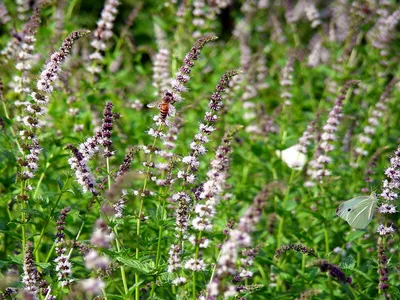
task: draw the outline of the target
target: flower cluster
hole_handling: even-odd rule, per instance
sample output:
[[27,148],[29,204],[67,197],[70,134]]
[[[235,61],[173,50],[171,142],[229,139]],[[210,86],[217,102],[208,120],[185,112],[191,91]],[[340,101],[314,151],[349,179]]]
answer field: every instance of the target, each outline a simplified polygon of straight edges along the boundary
[[305,0],[305,5],[304,9],[307,17],[308,19],[311,23],[311,27],[314,28],[318,27],[321,24],[320,15],[317,9],[313,0],[307,0],[306,2]]
[[[103,53],[106,49],[106,43],[112,36],[112,31],[114,24],[115,17],[118,12],[117,8],[119,4],[119,0],[106,0],[104,7],[101,13],[101,16],[97,24],[97,28],[94,33],[94,39],[92,40],[91,45],[96,50],[89,57],[92,61],[97,62],[101,62],[103,59]],[[89,68],[89,71],[94,74],[100,73],[101,69],[99,66],[96,65]]]
[[20,92],[29,93],[30,91],[30,80],[27,73],[32,67],[32,54],[34,50],[35,46],[37,29],[41,21],[40,18],[40,14],[41,10],[45,4],[45,2],[39,2],[35,8],[32,15],[27,23],[25,24],[21,33],[21,40],[19,44],[19,50],[16,59],[17,60],[16,67],[17,70],[21,71],[21,76],[14,76],[12,83],[9,83],[13,86],[15,93],[22,93]]
[[102,290],[104,289],[106,285],[104,281],[102,279],[98,278],[91,278],[83,280],[80,282],[83,292],[84,290],[85,294],[93,296],[94,295],[100,295],[102,294]]
[[[205,44],[216,39],[216,36],[211,35],[199,38],[191,49],[186,55],[183,61],[183,65],[179,69],[179,70],[176,74],[175,78],[171,80],[170,84],[172,89],[168,89],[164,92],[162,101],[166,102],[171,106],[176,102],[180,102],[182,100],[181,93],[187,91],[186,85],[190,79],[190,74],[196,60],[199,58],[201,51]],[[162,131],[151,128],[148,132],[149,135],[155,138],[165,138],[165,135]],[[167,125],[170,124],[158,115],[153,118],[157,126]],[[168,109],[173,109],[173,107],[171,108]]]
[[211,300],[216,299],[221,295],[225,297],[235,295],[236,291],[235,286],[229,285],[226,288],[223,284],[223,278],[229,276],[235,276],[237,272],[236,266],[236,262],[238,258],[238,252],[240,248],[249,247],[252,243],[251,234],[255,229],[255,227],[259,221],[265,204],[265,199],[268,198],[270,191],[270,186],[266,186],[254,199],[252,205],[247,210],[245,214],[239,220],[238,228],[231,231],[229,238],[222,246],[218,261],[217,260],[216,272],[214,277],[207,286],[207,299]]
[[[196,205],[195,209],[196,217],[193,221],[192,224],[195,230],[203,231],[204,230],[212,230],[212,225],[211,220],[214,216],[216,212],[216,207],[219,203],[221,199],[221,195],[226,191],[227,187],[226,182],[230,165],[230,154],[232,150],[231,141],[234,134],[240,128],[232,128],[224,137],[221,144],[216,151],[215,157],[211,162],[211,168],[207,174],[207,181],[202,186],[199,197],[199,200],[203,202]],[[202,244],[206,243],[203,239]]]
[[91,239],[91,244],[97,247],[104,248],[108,248],[110,247],[110,243],[114,240],[114,234],[111,229],[104,220],[100,219],[99,218],[96,222],[94,231],[93,232]]
[[208,137],[215,129],[214,125],[219,118],[218,113],[221,109],[223,105],[222,100],[222,95],[228,86],[231,79],[242,71],[240,69],[230,70],[223,75],[216,87],[216,91],[211,95],[208,107],[210,110],[205,113],[204,119],[205,123],[200,123],[199,127],[199,131],[190,145],[191,152],[189,156],[183,157],[182,162],[188,166],[186,172],[181,171],[178,173],[178,177],[189,183],[193,183],[195,176],[194,174],[197,170],[199,166],[199,162],[198,157],[204,155],[207,151],[204,145],[209,141]]
[[316,290],[310,289],[312,290],[307,290],[301,293],[299,297],[300,298],[295,298],[295,300],[304,300],[311,299],[315,296],[317,296],[321,294],[323,292],[320,290]]
[[[46,107],[49,102],[49,95],[53,91],[52,83],[57,79],[61,69],[61,65],[69,53],[75,41],[89,32],[86,30],[73,31],[73,32],[67,36],[59,50],[53,54],[52,54],[50,59],[46,64],[37,83],[37,87],[41,92],[32,92],[31,95],[33,102],[27,103],[26,108],[28,115],[22,118],[23,124],[30,130],[22,130],[20,133],[22,139],[26,139],[31,141],[33,145],[25,147],[31,151],[22,162],[21,165],[28,168],[22,172],[22,177],[26,179],[33,177],[37,167],[37,163],[40,152],[40,149],[38,145],[38,140],[31,130],[41,127],[41,122],[38,118],[46,113]],[[48,95],[40,93],[43,92],[48,94]]]
[[234,36],[238,39],[239,43],[240,51],[241,55],[240,57],[241,67],[244,71],[248,70],[251,64],[251,49],[249,44],[250,34],[250,30],[249,26],[248,21],[245,17],[237,24],[233,33]]
[[182,267],[181,262],[181,257],[180,257],[182,252],[181,248],[177,245],[171,245],[170,249],[168,253],[169,254],[168,265],[168,272],[172,273],[173,272],[174,272]]
[[[91,191],[93,195],[97,195],[96,183],[94,178],[90,171],[88,164],[91,158],[100,150],[99,146],[101,145],[104,150],[104,157],[108,158],[114,154],[114,151],[110,150],[112,145],[111,136],[114,120],[116,116],[112,111],[113,105],[110,101],[105,106],[103,114],[103,118],[101,128],[96,132],[94,136],[86,139],[86,141],[79,145],[79,149],[73,145],[69,145],[68,148],[72,151],[73,155],[68,161],[71,167],[74,171],[78,182],[82,187],[84,192]],[[118,170],[118,173],[122,174],[127,166],[123,164],[121,167],[124,170]]]
[[123,212],[125,208],[125,204],[127,200],[126,201],[127,192],[126,190],[122,190],[121,193],[122,194],[120,198],[118,200],[113,206],[115,213],[114,217],[117,218],[123,218]]
[[[182,158],[182,162],[187,166],[185,171],[179,171],[177,175],[178,178],[183,180],[185,184],[193,184],[196,179],[195,173],[198,169],[200,163],[198,157],[206,153],[206,149],[204,145],[208,142],[208,137],[216,128],[212,125],[218,120],[218,113],[222,107],[222,95],[229,83],[230,79],[240,72],[240,70],[232,70],[225,73],[221,78],[216,87],[216,91],[211,95],[208,107],[211,110],[206,112],[204,118],[205,122],[199,124],[199,131],[190,145],[191,152],[190,155]],[[178,206],[176,214],[176,219],[177,229],[181,237],[186,230],[187,230],[189,217],[189,210],[192,202],[189,195],[188,195],[183,191],[172,196],[173,202],[178,202]],[[193,226],[196,228],[203,230],[210,230],[210,225],[208,219],[195,218]]]
[[[383,199],[383,201],[378,208],[379,212],[384,215],[397,213],[396,201],[399,199],[398,191],[400,188],[400,146],[395,152],[393,157],[391,157],[390,161],[390,165],[385,171],[386,178],[383,183],[382,191],[380,195]],[[388,235],[393,233],[396,229],[392,225],[388,226],[385,224],[381,223],[377,230],[380,235]]]
[[39,146],[39,143],[36,137],[33,136],[31,139],[32,144],[27,146],[28,152],[23,163],[24,168],[25,166],[25,170],[21,174],[23,179],[26,179],[33,178],[35,173],[38,168],[38,162],[41,149]]
[[170,79],[170,51],[166,48],[160,48],[153,58],[153,84],[157,89],[161,96],[167,90]]
[[112,102],[107,102],[104,109],[103,114],[103,120],[100,132],[101,134],[100,144],[103,146],[104,150],[104,154],[105,158],[113,156],[114,152],[112,150],[111,152],[112,144],[111,136],[113,125],[114,119],[114,115],[112,111],[113,106]]
[[322,272],[327,272],[334,278],[341,282],[350,284],[352,283],[352,279],[351,277],[347,277],[345,273],[337,266],[328,262],[327,260],[321,260],[316,262]]
[[[101,218],[96,221],[93,233],[92,234],[90,242],[94,247],[103,248],[109,248],[111,243],[115,238],[114,234],[111,229],[104,220],[103,221]],[[82,251],[84,255],[85,267],[90,270],[103,270],[107,269],[110,263],[109,257],[105,255],[101,255],[97,250],[93,249],[90,250],[82,246]]]
[[199,38],[202,34],[203,29],[205,25],[206,19],[205,21],[206,13],[206,8],[205,10],[206,2],[203,0],[194,0],[193,3],[193,8],[192,13],[194,17],[193,20],[193,24],[195,28],[195,30],[193,33],[193,38]]
[[188,269],[194,272],[204,271],[206,269],[206,265],[203,259],[198,259],[200,258],[194,259],[196,258],[192,258],[185,262],[184,268],[187,269]]
[[173,150],[175,149],[176,145],[176,140],[178,139],[178,135],[183,125],[183,119],[179,115],[174,118],[173,122],[171,122],[165,137],[163,144],[166,149],[165,153],[160,153],[160,155],[166,158],[171,158],[173,154]]
[[192,201],[189,195],[184,192],[179,192],[171,196],[173,202],[174,202],[178,203],[178,207],[176,211],[176,229],[180,234],[181,235],[187,231],[188,225],[190,208],[192,204]]
[[[327,165],[331,163],[331,159],[329,155],[329,152],[333,151],[334,147],[333,143],[336,139],[336,134],[337,130],[342,118],[342,110],[345,98],[347,93],[351,86],[355,85],[360,82],[356,80],[351,80],[346,82],[339,94],[333,107],[329,114],[328,120],[327,121],[323,128],[323,132],[321,138],[321,143],[320,143],[312,161],[310,161],[310,168],[306,171],[313,181],[321,181],[325,176],[330,176],[331,172],[327,169]],[[307,186],[312,186],[312,182],[308,182]]]
[[95,196],[99,194],[96,188],[96,183],[94,178],[90,171],[88,165],[89,157],[84,155],[79,149],[72,145],[70,145],[66,148],[68,148],[72,151],[73,155],[68,161],[71,167],[75,172],[75,174],[77,181],[82,187],[84,192],[90,191]]
[[239,273],[238,274],[234,276],[232,281],[236,283],[236,282],[240,282],[249,279],[253,276],[253,272],[249,269],[253,264],[256,256],[258,252],[258,248],[247,248],[249,249],[245,249],[241,252],[242,256],[240,259],[240,267],[237,273]]
[[389,280],[388,276],[389,274],[388,263],[388,259],[385,253],[385,250],[382,237],[379,237],[378,242],[378,266],[379,282],[378,289],[381,291],[384,296],[386,300],[390,300],[390,295],[388,294],[389,284],[388,285]]
[[115,173],[115,178],[116,180],[121,177],[130,170],[132,161],[137,150],[135,149],[137,148],[132,148],[134,149],[129,149],[125,155],[125,156],[122,163],[119,168]]
[[366,156],[369,152],[365,149],[368,144],[371,144],[373,138],[376,132],[376,128],[377,128],[379,124],[379,120],[383,117],[388,108],[388,104],[390,100],[390,93],[397,80],[396,78],[393,78],[386,87],[384,92],[382,93],[371,114],[368,119],[368,125],[363,128],[363,133],[358,136],[359,147],[356,148],[355,151],[357,155]]
[[[211,168],[207,175],[208,179],[195,194],[196,195],[196,199],[200,201],[195,207],[194,211],[196,216],[192,221],[192,225],[195,230],[200,232],[212,230],[212,219],[216,213],[216,207],[219,203],[221,199],[221,196],[227,188],[226,182],[230,165],[231,142],[233,135],[240,129],[237,127],[232,129],[226,134],[222,140],[222,144],[218,148],[214,159],[211,163]],[[196,255],[196,259],[191,259],[186,262],[185,267],[194,271],[204,270],[206,266],[203,260]],[[197,248],[207,248],[211,242],[205,237],[201,237],[199,240],[195,235],[191,235],[188,240]]]
[[[39,158],[40,150],[38,140],[33,132],[33,129],[40,128],[42,123],[42,121],[38,118],[45,114],[47,110],[46,108],[49,102],[49,97],[53,89],[52,83],[57,79],[61,69],[61,65],[69,53],[75,41],[89,32],[86,30],[77,30],[69,34],[58,51],[51,55],[50,59],[46,64],[37,83],[37,87],[41,92],[36,92],[32,91],[31,96],[34,102],[28,102],[26,105],[26,110],[28,115],[22,118],[22,123],[30,130],[23,130],[19,132],[22,138],[30,141],[32,145],[25,145],[29,152],[23,160],[22,159],[20,165],[26,169],[22,171],[21,177],[24,179],[32,178],[37,169],[37,162]],[[40,93],[43,92],[49,94],[47,95]]]
[[24,272],[23,279],[22,279],[24,286],[24,294],[27,299],[38,299],[40,275],[35,266],[34,261],[33,254],[32,250],[33,246],[31,242],[28,242],[25,247],[24,260],[23,270]]
[[[61,68],[61,64],[63,63],[70,52],[75,41],[84,36],[90,33],[85,28],[80,30],[74,31],[67,36],[63,42],[59,50],[51,55],[50,60],[48,60],[44,67],[43,71],[41,73],[40,78],[37,83],[37,88],[38,90],[48,94],[53,91],[53,82],[58,79]],[[41,97],[32,95],[34,100],[40,100]]]
[[306,129],[303,133],[301,137],[299,139],[296,147],[298,151],[304,154],[307,154],[307,146],[311,145],[311,140],[315,137],[316,126],[319,119],[319,114],[317,113],[313,120],[307,125]]
[[400,20],[400,9],[398,9],[389,16],[384,15],[379,18],[375,25],[368,33],[368,37],[373,47],[374,47],[380,50],[380,54],[384,57],[389,54],[387,49],[394,36],[396,26]]
[[41,293],[43,297],[44,295],[44,299],[49,300],[56,300],[56,297],[52,295],[51,294],[51,285],[50,285],[45,281],[47,280],[42,280],[39,285],[40,290],[41,288]]
[[57,221],[56,247],[56,252],[57,256],[54,261],[56,264],[56,270],[59,282],[62,287],[68,286],[71,282],[70,277],[72,273],[72,265],[69,260],[69,256],[70,255],[66,254],[67,250],[65,246],[65,242],[64,240],[65,234],[64,232],[65,220],[70,209],[71,208],[67,207],[60,211],[60,215]]
[[26,15],[30,8],[30,1],[28,0],[16,0],[17,7],[18,19],[21,20],[26,20],[27,16],[28,15]]
[[280,256],[288,251],[292,250],[300,253],[309,255],[310,256],[316,256],[314,249],[308,247],[300,244],[291,244],[287,245],[284,245],[275,251],[275,255],[274,256],[275,258]]
[[335,42],[341,42],[345,41],[348,36],[350,29],[350,19],[349,14],[350,8],[347,1],[335,1],[332,5],[332,24],[329,31],[329,40]]
[[256,64],[256,88],[259,90],[263,90],[269,88],[269,84],[266,81],[266,80],[268,76],[268,69],[267,65],[266,56],[263,51],[260,51]]
[[7,9],[7,8],[1,0],[0,5],[0,24],[7,24],[11,19],[11,18]]
[[291,55],[287,61],[282,71],[281,76],[280,84],[282,88],[281,97],[284,101],[284,105],[287,106],[291,105],[292,94],[291,93],[291,87],[293,84],[293,76],[294,68],[295,56]]
[[323,46],[323,40],[321,35],[317,34],[311,39],[311,40],[309,44],[310,54],[309,52],[308,59],[308,66],[313,67],[315,67],[323,63],[327,63],[328,60],[330,55],[329,54],[328,50]]
[[270,23],[271,28],[272,26],[271,39],[279,44],[281,44],[285,43],[287,39],[286,36],[283,31],[282,25],[277,16],[271,14]]

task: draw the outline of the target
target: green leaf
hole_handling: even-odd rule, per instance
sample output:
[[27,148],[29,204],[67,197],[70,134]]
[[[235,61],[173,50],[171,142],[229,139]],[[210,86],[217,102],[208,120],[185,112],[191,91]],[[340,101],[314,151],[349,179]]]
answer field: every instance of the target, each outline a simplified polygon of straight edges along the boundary
[[108,298],[111,299],[125,299],[123,296],[115,294],[109,294],[107,293]]
[[358,239],[364,235],[366,233],[363,231],[356,230],[358,231],[353,231],[349,233],[346,237],[346,241],[351,242]]
[[36,265],[43,269],[49,268],[51,265],[51,263],[41,262],[40,263],[36,263]]
[[296,208],[298,204],[297,203],[295,200],[288,200],[286,204],[286,207],[283,208],[287,211],[290,211]]
[[[16,232],[17,231],[9,230],[1,230],[0,228],[0,232],[11,236],[17,239],[22,240],[22,239],[21,235]],[[13,221],[12,223],[14,223]]]
[[162,283],[171,283],[174,278],[175,277],[171,274],[173,273],[165,272],[163,273],[161,273],[158,278]]
[[73,195],[76,195],[75,191],[71,188],[64,191],[70,193]]
[[48,219],[47,218],[42,212],[37,210],[28,208],[29,209],[22,209],[21,212],[24,212],[32,216],[36,216],[43,219],[44,220]]
[[356,261],[354,257],[351,255],[348,256],[344,258],[343,258],[339,265],[340,267],[346,274],[348,276],[352,273],[356,265]]
[[18,254],[20,255],[8,256],[11,262],[21,265],[23,265],[23,254]]
[[156,270],[154,268],[154,261],[142,262],[133,258],[119,256],[115,258],[117,259],[116,260],[129,267],[134,269],[137,272],[148,275],[154,275]]
[[128,296],[132,295],[132,293],[136,290],[134,289],[144,283],[143,279],[142,281],[140,281],[131,286],[128,290]]

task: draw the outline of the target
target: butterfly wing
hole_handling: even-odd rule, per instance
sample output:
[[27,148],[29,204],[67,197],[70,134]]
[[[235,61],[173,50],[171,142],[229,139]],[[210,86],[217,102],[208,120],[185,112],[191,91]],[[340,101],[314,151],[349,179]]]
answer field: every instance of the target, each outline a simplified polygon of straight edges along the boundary
[[356,204],[369,198],[369,196],[360,196],[346,201],[339,205],[339,206],[336,211],[336,214],[340,217],[346,221],[348,220],[348,216],[349,214]]
[[347,221],[351,227],[358,229],[364,229],[371,221],[374,214],[375,207],[377,202],[377,200],[374,196],[370,196],[367,200],[364,200],[358,203],[354,206],[352,210],[349,214]]
[[337,215],[349,223],[350,226],[357,229],[363,229],[371,222],[374,212],[375,206],[377,201],[376,196],[372,195],[370,196],[362,196],[356,197],[341,204],[336,211]]

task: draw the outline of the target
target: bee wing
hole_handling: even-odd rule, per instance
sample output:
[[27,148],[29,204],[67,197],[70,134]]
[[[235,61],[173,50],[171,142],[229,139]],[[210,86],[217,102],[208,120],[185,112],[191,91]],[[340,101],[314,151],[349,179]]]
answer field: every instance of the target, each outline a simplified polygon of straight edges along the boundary
[[174,116],[176,112],[176,108],[171,104],[169,104],[168,113],[169,116]]
[[160,102],[161,101],[157,101],[147,104],[148,109],[149,108],[158,107]]

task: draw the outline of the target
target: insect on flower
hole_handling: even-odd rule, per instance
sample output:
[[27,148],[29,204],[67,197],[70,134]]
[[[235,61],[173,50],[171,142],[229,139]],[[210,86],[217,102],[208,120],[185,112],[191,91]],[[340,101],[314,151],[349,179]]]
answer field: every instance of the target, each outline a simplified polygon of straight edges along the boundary
[[163,98],[160,100],[146,105],[150,108],[156,107],[159,108],[160,112],[160,117],[162,121],[165,121],[168,116],[174,116],[176,111],[175,107],[171,104],[175,103],[174,95],[170,92],[166,91]]

